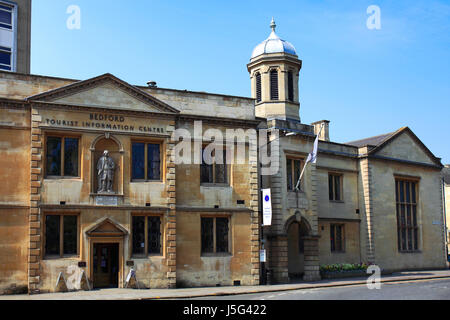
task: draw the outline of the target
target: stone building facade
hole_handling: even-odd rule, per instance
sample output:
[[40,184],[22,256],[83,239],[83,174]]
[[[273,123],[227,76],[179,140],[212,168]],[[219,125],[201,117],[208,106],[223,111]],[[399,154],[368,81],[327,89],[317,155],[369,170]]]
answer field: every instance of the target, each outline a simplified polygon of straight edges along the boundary
[[[325,120],[309,124],[302,123],[300,119],[300,97],[298,86],[302,64],[292,44],[279,38],[275,31],[276,23],[272,20],[270,36],[254,49],[248,68],[252,84],[252,96],[255,100],[256,117],[265,118],[268,129],[279,130],[279,136],[273,136],[271,140],[277,143],[277,152],[280,170],[273,175],[262,177],[262,188],[271,188],[273,208],[273,224],[262,229],[264,249],[269,252],[266,267],[272,274],[275,282],[286,282],[299,276],[306,280],[320,280],[320,265],[339,263],[369,263],[378,265],[383,271],[446,268],[443,212],[440,180],[442,164],[409,128],[405,127],[391,133],[343,144],[330,141],[329,121]],[[308,164],[298,188],[297,183],[317,135],[319,136],[317,162]]]
[[[279,38],[272,20],[270,37],[256,47],[247,66],[251,80],[252,98],[159,88],[150,82],[148,87],[132,85],[108,73],[84,81],[0,71],[0,234],[0,292],[7,293],[25,291],[32,293],[134,285],[144,288],[164,288],[225,285],[256,285],[270,273],[274,282],[286,282],[299,277],[309,281],[320,279],[320,265],[336,263],[374,263],[387,271],[411,269],[437,269],[446,267],[445,224],[443,217],[442,164],[408,127],[390,133],[347,143],[330,141],[330,121],[324,120],[306,124],[301,121],[299,84],[302,64],[293,45]],[[272,221],[270,226],[261,227],[261,189],[271,189]],[[255,142],[255,138],[268,138],[270,163],[259,163],[266,150]],[[210,152],[214,159],[225,158],[227,162],[207,162],[205,157],[212,143],[221,147]],[[316,163],[305,163],[316,142],[319,137]],[[267,259],[262,268],[259,249],[266,249]],[[239,148],[246,155],[237,162]]]
[[[109,74],[82,81],[2,72],[1,127],[2,184],[0,209],[2,226],[0,258],[3,262],[0,268],[1,290],[12,291],[25,286],[31,292],[50,292],[61,289],[58,284],[64,276],[62,289],[80,289],[85,278],[92,287],[122,287],[126,285],[127,276],[133,268],[140,288],[161,288],[184,286],[249,285],[259,284],[258,174],[256,161],[257,149],[247,142],[241,142],[249,155],[245,163],[229,164],[221,173],[218,164],[204,173],[202,164],[175,164],[175,143],[172,139],[173,130],[181,128],[191,132],[201,147],[211,142],[203,139],[202,131],[195,137],[195,122],[200,120],[205,132],[212,127],[216,130],[255,128],[261,121],[255,120],[252,99],[154,88],[132,86]],[[111,192],[100,191],[99,161],[106,149],[115,166]],[[239,119],[228,118],[230,114],[239,114]]]

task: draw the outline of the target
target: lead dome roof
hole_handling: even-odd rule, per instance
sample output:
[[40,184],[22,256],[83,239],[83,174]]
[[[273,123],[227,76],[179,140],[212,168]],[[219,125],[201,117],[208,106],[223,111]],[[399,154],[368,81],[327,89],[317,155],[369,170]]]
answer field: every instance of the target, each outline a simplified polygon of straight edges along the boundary
[[270,26],[272,29],[270,36],[265,40],[254,48],[251,58],[252,59],[258,56],[263,54],[276,53],[286,53],[294,55],[297,55],[295,47],[287,41],[281,39],[275,32],[276,25],[274,20],[272,17],[272,21]]

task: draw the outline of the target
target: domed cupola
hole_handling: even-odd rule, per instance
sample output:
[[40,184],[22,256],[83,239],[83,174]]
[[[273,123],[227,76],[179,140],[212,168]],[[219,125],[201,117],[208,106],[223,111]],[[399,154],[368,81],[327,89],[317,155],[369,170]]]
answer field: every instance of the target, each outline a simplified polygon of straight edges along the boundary
[[292,44],[279,38],[275,31],[276,25],[273,17],[270,26],[272,31],[268,39],[257,45],[253,51],[250,62],[247,66],[251,78],[252,92],[252,96],[255,100],[255,115],[262,118],[300,121],[300,117],[299,112],[300,108],[298,84],[299,82],[299,75],[302,65],[302,61],[298,59],[296,50]]
[[274,19],[272,18],[271,26],[272,31],[269,37],[264,41],[254,48],[251,58],[252,59],[259,56],[263,54],[278,53],[285,53],[297,56],[295,48],[292,44],[286,41],[281,39],[275,32],[276,25]]

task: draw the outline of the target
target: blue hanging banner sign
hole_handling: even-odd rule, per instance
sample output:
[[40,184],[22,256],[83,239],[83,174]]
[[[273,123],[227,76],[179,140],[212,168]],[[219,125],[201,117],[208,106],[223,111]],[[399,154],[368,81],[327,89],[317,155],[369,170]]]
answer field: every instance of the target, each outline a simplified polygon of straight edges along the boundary
[[263,225],[266,226],[270,226],[272,221],[272,210],[271,193],[271,189],[264,189],[262,190],[263,198]]

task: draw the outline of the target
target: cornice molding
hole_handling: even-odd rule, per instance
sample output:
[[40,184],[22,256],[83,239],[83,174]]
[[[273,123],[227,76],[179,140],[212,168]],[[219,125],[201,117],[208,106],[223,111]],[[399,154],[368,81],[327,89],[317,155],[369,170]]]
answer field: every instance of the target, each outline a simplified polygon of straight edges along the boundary
[[97,106],[85,106],[66,104],[57,103],[41,101],[32,101],[31,104],[34,108],[44,108],[58,110],[65,109],[78,111],[95,112],[100,112],[130,115],[138,117],[144,117],[153,116],[161,118],[171,119],[175,119],[177,116],[177,114],[171,113],[163,113],[147,111],[140,110],[122,109],[114,109]]

